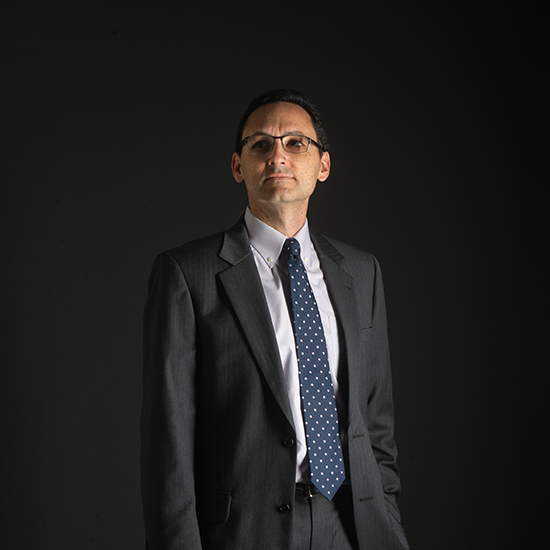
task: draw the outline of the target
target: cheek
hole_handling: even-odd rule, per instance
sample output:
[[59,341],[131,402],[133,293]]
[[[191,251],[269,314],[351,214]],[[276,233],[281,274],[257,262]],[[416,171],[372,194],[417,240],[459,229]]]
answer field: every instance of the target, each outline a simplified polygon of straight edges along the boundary
[[245,166],[241,165],[240,170],[240,174],[242,178],[245,182],[250,179],[251,174],[250,169],[248,166]]
[[305,166],[301,167],[298,172],[300,176],[300,179],[304,181],[304,183],[308,182],[311,184],[315,184],[320,171],[320,164],[316,163],[312,163]]
[[256,162],[257,163],[248,162],[243,168],[243,173],[245,173],[248,175],[252,175],[261,173],[262,169],[262,167],[260,163]]

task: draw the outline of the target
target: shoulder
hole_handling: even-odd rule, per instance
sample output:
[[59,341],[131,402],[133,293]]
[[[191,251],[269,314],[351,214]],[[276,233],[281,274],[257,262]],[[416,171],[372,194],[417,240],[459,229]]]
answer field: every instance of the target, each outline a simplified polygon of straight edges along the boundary
[[338,250],[345,257],[349,256],[371,261],[374,256],[369,252],[338,240],[324,235],[320,235],[321,238],[324,239]]
[[223,233],[218,233],[210,236],[191,241],[158,254],[154,261],[151,273],[151,279],[184,280],[187,286],[192,286],[208,280],[228,266],[219,256],[223,241]]
[[201,274],[205,276],[225,269],[230,265],[234,264],[251,253],[250,246],[244,223],[241,218],[237,224],[225,231],[185,243],[180,246],[170,249],[157,256],[156,264],[170,264],[177,267],[185,274]]
[[368,271],[374,272],[380,269],[376,257],[371,253],[333,238],[313,232],[312,233],[312,240],[318,253],[322,256],[327,257],[334,261],[342,268],[352,272],[357,271],[361,272]]
[[215,234],[185,243],[177,247],[162,252],[159,256],[168,256],[180,264],[192,261],[204,261],[205,258],[218,255],[222,246],[224,237],[224,232],[220,232]]

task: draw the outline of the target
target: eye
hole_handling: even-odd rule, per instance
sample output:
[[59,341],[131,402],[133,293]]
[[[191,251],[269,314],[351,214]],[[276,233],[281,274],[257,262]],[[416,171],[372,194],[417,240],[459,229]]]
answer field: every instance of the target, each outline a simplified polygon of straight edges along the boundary
[[300,152],[308,149],[308,138],[301,136],[287,136],[285,140],[285,149],[295,152]]
[[270,149],[272,145],[272,144],[271,140],[267,137],[258,136],[249,140],[249,143],[250,149],[260,150],[265,149]]

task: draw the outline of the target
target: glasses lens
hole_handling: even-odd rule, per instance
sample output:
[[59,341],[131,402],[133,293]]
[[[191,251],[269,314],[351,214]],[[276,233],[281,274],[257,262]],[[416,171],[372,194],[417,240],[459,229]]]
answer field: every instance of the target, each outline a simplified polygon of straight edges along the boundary
[[248,148],[252,151],[258,152],[262,152],[267,151],[271,149],[273,145],[274,138],[270,136],[260,135],[255,136],[250,136],[247,141]]
[[309,138],[302,136],[286,136],[282,139],[284,148],[289,152],[296,153],[303,153],[307,151],[309,146]]

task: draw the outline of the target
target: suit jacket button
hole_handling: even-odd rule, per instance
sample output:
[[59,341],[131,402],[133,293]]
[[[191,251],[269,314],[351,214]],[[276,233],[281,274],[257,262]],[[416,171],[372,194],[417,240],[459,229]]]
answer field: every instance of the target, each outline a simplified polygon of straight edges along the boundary
[[293,438],[289,437],[288,437],[284,439],[283,444],[285,446],[289,448],[293,446],[294,446],[295,442]]
[[288,504],[283,504],[279,506],[279,510],[281,513],[285,513],[290,512],[291,508],[290,504],[286,503]]

